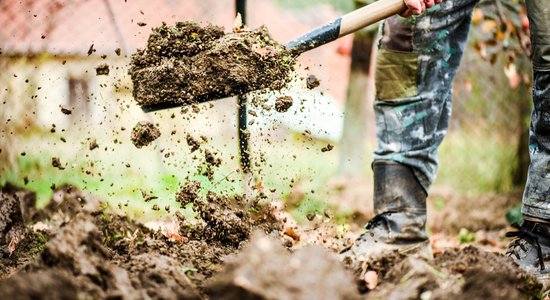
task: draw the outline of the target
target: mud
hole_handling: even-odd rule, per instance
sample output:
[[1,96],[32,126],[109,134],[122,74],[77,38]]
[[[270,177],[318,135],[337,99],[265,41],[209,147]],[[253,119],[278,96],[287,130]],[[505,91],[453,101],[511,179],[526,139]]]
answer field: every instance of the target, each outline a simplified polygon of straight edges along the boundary
[[484,251],[472,246],[461,249],[450,249],[439,255],[432,261],[417,256],[390,255],[381,259],[381,261],[369,263],[366,267],[361,267],[355,270],[363,279],[368,270],[376,271],[381,284],[369,291],[366,281],[361,281],[359,286],[366,294],[368,299],[447,299],[451,298],[462,299],[525,299],[536,298],[542,287],[536,280],[519,269],[509,258],[502,255]]
[[326,299],[359,299],[359,295],[356,291],[351,274],[339,263],[335,255],[319,246],[309,246],[301,249],[291,254],[281,245],[280,241],[270,238],[260,233],[255,233],[250,242],[237,256],[227,263],[223,271],[215,277],[209,287],[208,292],[213,299]]
[[286,112],[293,104],[293,98],[289,96],[281,96],[276,99],[275,105],[274,107],[277,112]]
[[186,141],[189,147],[191,152],[195,152],[196,150],[200,149],[200,142],[195,139],[189,134],[187,134],[186,139]]
[[[320,246],[307,245],[295,246],[301,242],[300,235],[287,249],[283,245],[290,236],[271,206],[250,205],[241,197],[228,197],[209,192],[204,195],[198,182],[187,182],[176,195],[176,200],[184,207],[191,206],[196,213],[195,217],[186,219],[181,215],[171,223],[161,226],[159,230],[152,230],[135,221],[101,208],[99,200],[69,185],[63,185],[55,189],[51,202],[40,211],[35,208],[35,193],[8,184],[0,190],[0,294],[7,299],[119,299],[402,299],[528,299],[540,296],[542,287],[535,279],[517,268],[509,258],[470,246],[461,249],[453,248],[435,256],[434,260],[392,253],[377,260],[346,268],[335,256]],[[261,231],[251,237],[252,229]]]
[[326,146],[321,148],[321,152],[326,152],[331,151],[334,147],[335,146],[331,144],[327,144]]
[[70,300],[78,298],[78,291],[69,273],[58,270],[52,269],[28,273],[22,273],[2,281],[0,281],[0,288],[1,294],[4,299],[29,299],[62,300]]
[[[115,298],[134,299],[204,299],[206,281],[222,269],[225,258],[239,250],[242,244],[247,241],[252,227],[262,228],[267,232],[273,232],[278,228],[270,217],[261,215],[269,210],[258,208],[259,213],[248,212],[240,199],[223,197],[210,193],[202,200],[198,190],[199,186],[188,186],[184,195],[178,192],[178,198],[185,202],[192,203],[198,214],[194,220],[179,221],[175,230],[154,231],[128,218],[100,209],[94,198],[71,186],[63,186],[55,190],[52,201],[42,210],[34,210],[35,194],[7,184],[2,190],[0,206],[2,212],[0,222],[2,235],[0,251],[2,263],[0,286],[0,294],[16,299],[74,299],[78,298],[109,299]],[[5,249],[12,239],[14,232],[19,236],[24,232],[29,243],[18,242],[11,254]],[[43,230],[41,244],[37,243],[36,228]]]
[[55,168],[57,168],[61,170],[64,170],[65,168],[61,162],[60,158],[56,157],[52,157],[52,166]]
[[289,75],[293,67],[294,59],[283,46],[272,39],[264,26],[254,30],[238,30],[225,34],[223,28],[211,25],[202,26],[193,22],[179,22],[174,26],[163,25],[153,29],[145,49],[140,49],[133,55],[129,72],[134,85],[133,95],[137,103],[142,106],[147,106],[162,103],[189,104],[242,94],[255,90],[266,89],[280,89],[290,80]]
[[66,115],[70,115],[72,114],[72,110],[64,107],[61,107],[60,109],[62,113]]
[[177,195],[176,200],[181,203],[182,207],[192,204],[193,209],[198,215],[198,219],[193,223],[189,223],[189,227],[182,227],[182,231],[183,235],[199,240],[203,240],[207,242],[220,242],[238,248],[242,242],[248,239],[253,223],[250,213],[243,209],[246,205],[243,198],[237,197],[232,198],[218,195],[212,192],[208,192],[205,199],[200,199],[197,194],[200,185],[196,182],[190,182],[180,190]]
[[42,233],[33,231],[25,225],[33,217],[36,198],[34,193],[17,187],[7,183],[0,191],[0,279],[4,278],[15,272],[31,261],[42,248],[47,238]]
[[98,65],[96,68],[96,76],[107,75],[109,75],[110,69],[108,64],[103,63],[103,64]]
[[144,121],[139,121],[134,127],[131,134],[131,140],[135,147],[140,148],[148,145],[159,137],[160,137],[161,133],[159,129],[155,125],[150,122]]
[[306,87],[309,89],[313,89],[319,86],[320,85],[320,81],[316,76],[312,74],[313,75],[309,75],[306,79]]

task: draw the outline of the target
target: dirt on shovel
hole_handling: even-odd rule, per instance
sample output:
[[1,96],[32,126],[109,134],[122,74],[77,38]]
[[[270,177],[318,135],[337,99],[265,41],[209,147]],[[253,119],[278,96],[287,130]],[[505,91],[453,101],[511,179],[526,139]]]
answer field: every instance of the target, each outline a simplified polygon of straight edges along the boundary
[[202,26],[193,22],[179,22],[174,26],[163,25],[153,29],[145,49],[140,49],[133,55],[129,72],[134,85],[134,98],[141,107],[164,103],[187,104],[200,102],[247,93],[251,91],[265,89],[281,89],[288,80],[295,60],[285,47],[271,38],[265,26],[254,30],[236,30],[225,34],[223,28],[211,25]]

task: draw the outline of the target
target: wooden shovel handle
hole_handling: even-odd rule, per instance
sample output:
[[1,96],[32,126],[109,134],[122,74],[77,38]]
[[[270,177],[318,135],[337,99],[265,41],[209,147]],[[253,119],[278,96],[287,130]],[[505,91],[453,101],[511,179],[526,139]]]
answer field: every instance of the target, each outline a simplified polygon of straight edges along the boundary
[[355,10],[329,23],[315,29],[287,43],[286,46],[296,55],[320,46],[372,24],[386,18],[404,11],[406,7],[403,0],[380,0],[371,4]]
[[343,16],[340,29],[339,37],[352,33],[360,29],[396,14],[403,12],[406,8],[405,4],[403,0],[380,0],[351,12]]

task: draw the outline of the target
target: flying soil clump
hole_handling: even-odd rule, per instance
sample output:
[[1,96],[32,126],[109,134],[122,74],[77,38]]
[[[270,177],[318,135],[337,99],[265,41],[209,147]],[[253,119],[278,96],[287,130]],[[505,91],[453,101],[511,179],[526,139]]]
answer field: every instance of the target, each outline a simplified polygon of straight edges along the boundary
[[293,104],[293,98],[289,96],[281,96],[276,99],[275,106],[275,110],[278,112],[286,112]]
[[133,143],[137,148],[141,148],[148,145],[159,137],[160,137],[161,133],[159,129],[153,124],[145,121],[141,121],[136,124],[133,129],[131,135],[131,139]]
[[222,27],[210,25],[202,26],[193,22],[179,22],[174,26],[163,25],[153,29],[145,49],[140,49],[133,55],[129,72],[134,85],[133,95],[139,105],[144,106],[159,104],[189,104],[242,94],[255,90],[266,89],[281,89],[290,79],[289,75],[293,67],[294,59],[284,46],[273,40],[264,26],[254,30],[238,30],[225,34]]
[[320,85],[320,81],[316,76],[312,74],[313,75],[309,75],[306,80],[306,85],[308,89],[313,89],[319,86]]

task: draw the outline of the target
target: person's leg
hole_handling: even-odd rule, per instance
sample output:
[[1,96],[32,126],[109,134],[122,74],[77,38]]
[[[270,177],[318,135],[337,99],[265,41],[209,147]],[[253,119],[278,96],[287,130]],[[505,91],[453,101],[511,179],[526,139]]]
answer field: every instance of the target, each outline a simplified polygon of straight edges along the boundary
[[550,2],[543,0],[528,0],[527,2],[532,38],[533,64],[534,73],[533,90],[533,111],[531,115],[530,138],[530,143],[529,147],[531,160],[523,201],[523,213],[527,218],[531,217],[550,221]]
[[550,284],[550,9],[548,0],[526,0],[530,24],[533,59],[533,110],[531,115],[530,136],[529,146],[531,162],[529,167],[527,180],[523,198],[523,208],[524,222],[521,227],[515,224],[519,231],[510,233],[507,235],[516,238],[509,246],[507,252],[519,266],[528,272],[535,274],[545,285]]
[[420,249],[414,245],[430,246],[425,229],[427,192],[435,177],[437,170],[437,149],[447,131],[451,110],[451,91],[454,77],[458,68],[466,42],[471,20],[471,12],[477,0],[445,0],[441,4],[422,15],[415,18],[390,17],[384,23],[377,59],[375,112],[378,144],[374,154],[374,205],[376,216],[367,226],[368,232],[360,237],[351,247],[344,252],[344,256],[361,260],[377,255],[388,248],[398,248],[407,251]]
[[377,60],[375,112],[378,144],[374,154],[375,161],[382,160],[394,161],[411,167],[423,187],[427,191],[435,179],[438,166],[438,147],[447,131],[451,112],[451,94],[453,83],[466,43],[471,21],[471,12],[477,0],[448,0],[441,3],[441,8],[414,19],[406,19],[395,17],[388,19],[385,23]]

